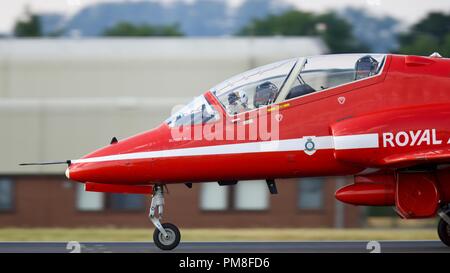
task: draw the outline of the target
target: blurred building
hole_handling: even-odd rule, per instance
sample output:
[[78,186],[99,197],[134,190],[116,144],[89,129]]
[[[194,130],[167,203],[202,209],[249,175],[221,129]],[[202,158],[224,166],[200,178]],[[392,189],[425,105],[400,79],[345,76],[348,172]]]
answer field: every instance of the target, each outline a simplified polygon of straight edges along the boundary
[[[312,38],[156,38],[152,39],[70,39],[0,40],[0,226],[150,226],[145,214],[149,204],[145,196],[93,193],[84,192],[80,184],[67,181],[63,175],[66,166],[41,166],[19,167],[17,163],[40,161],[74,159],[108,143],[113,136],[120,139],[154,127],[170,115],[172,107],[187,102],[217,83],[233,75],[251,68],[278,60],[301,56],[322,54],[327,51],[320,39]],[[359,226],[359,210],[334,201],[334,192],[337,186],[348,183],[347,178],[282,179],[278,181],[279,195],[270,196],[264,181],[239,183],[235,186],[220,187],[215,183],[197,184],[191,190],[183,185],[170,185],[166,201],[166,220],[175,222],[182,227],[258,227]]]

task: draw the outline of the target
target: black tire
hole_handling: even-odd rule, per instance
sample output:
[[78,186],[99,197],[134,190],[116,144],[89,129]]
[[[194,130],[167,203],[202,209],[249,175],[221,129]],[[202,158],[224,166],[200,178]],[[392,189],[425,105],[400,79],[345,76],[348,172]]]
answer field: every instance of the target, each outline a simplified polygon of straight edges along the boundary
[[446,245],[450,247],[450,226],[447,222],[442,219],[440,219],[438,226],[438,234],[441,241]]
[[169,223],[163,223],[162,226],[165,230],[166,232],[169,236],[169,238],[164,238],[163,234],[156,228],[153,234],[153,239],[156,246],[162,250],[171,250],[178,246],[179,243],[181,238],[180,232],[178,228],[173,224]]

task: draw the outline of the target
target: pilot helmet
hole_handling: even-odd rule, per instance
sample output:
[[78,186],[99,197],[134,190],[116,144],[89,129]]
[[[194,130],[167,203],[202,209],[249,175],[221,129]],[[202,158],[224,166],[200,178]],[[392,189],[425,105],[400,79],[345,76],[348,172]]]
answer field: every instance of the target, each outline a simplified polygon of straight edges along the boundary
[[239,99],[238,93],[237,95],[235,92],[230,92],[232,93],[228,94],[228,103],[231,105],[235,104]]
[[242,105],[247,105],[248,103],[248,98],[247,93],[243,90],[239,90],[241,91],[238,91],[239,98]]
[[231,105],[237,104],[239,101],[239,104],[244,105],[244,106],[248,104],[248,97],[245,91],[241,90],[240,91],[232,92],[228,95],[228,103]]
[[378,69],[378,65],[379,65],[378,61],[372,57],[368,55],[363,57],[362,57],[356,62],[355,69],[355,80],[357,80],[372,76],[376,74]]
[[270,81],[266,81],[266,82],[259,84],[256,88],[254,103],[255,107],[257,108],[261,106],[262,105],[266,105],[273,101],[275,98],[278,92],[278,87]]

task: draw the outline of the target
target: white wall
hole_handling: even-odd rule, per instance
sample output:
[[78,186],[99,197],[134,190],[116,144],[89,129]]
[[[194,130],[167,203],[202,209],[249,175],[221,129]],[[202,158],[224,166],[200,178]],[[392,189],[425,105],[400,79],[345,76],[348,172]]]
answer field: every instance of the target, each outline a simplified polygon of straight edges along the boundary
[[61,160],[78,158],[94,149],[108,144],[112,136],[122,138],[152,128],[168,117],[174,105],[184,103],[226,78],[254,67],[275,61],[299,56],[316,55],[326,52],[325,45],[317,38],[153,38],[149,39],[79,39],[0,40],[0,174],[29,173],[55,173],[64,171],[65,166],[19,167],[17,163],[29,161]]

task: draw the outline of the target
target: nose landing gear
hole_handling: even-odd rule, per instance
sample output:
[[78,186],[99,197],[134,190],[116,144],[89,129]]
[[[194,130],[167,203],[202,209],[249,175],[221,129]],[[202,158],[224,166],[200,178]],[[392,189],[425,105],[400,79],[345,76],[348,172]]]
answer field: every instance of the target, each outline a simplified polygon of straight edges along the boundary
[[447,208],[440,211],[438,213],[441,218],[438,225],[438,234],[441,241],[446,245],[450,247],[450,210],[447,206]]
[[181,237],[179,229],[173,224],[169,223],[165,223],[161,224],[160,219],[161,221],[163,215],[164,197],[163,192],[164,194],[163,185],[155,185],[151,202],[149,217],[152,222],[156,228],[153,234],[153,239],[156,246],[162,250],[170,250],[175,248],[179,244]]

